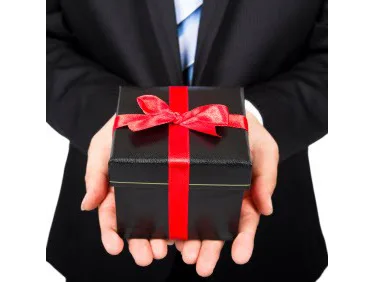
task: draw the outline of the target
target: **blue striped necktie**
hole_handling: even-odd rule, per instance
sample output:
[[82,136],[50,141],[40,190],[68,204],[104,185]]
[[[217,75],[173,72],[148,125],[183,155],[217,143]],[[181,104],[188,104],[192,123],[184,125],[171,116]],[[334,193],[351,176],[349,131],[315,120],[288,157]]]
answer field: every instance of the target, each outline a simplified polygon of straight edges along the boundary
[[176,16],[179,45],[181,59],[181,63],[183,74],[185,81],[188,85],[191,85],[193,76],[193,72],[196,48],[197,43],[198,31],[203,0],[174,0]]

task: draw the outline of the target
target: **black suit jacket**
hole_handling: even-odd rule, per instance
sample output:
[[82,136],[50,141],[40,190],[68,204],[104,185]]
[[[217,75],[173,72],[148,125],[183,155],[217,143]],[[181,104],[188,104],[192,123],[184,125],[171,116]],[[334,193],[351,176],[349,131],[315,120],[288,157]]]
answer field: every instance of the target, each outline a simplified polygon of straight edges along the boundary
[[[264,125],[279,144],[281,160],[277,187],[274,196],[274,216],[262,219],[258,230],[253,258],[245,266],[237,266],[230,259],[230,242],[225,245],[220,261],[211,279],[218,281],[314,281],[327,265],[327,254],[319,223],[311,179],[307,151],[308,146],[327,133],[327,0],[204,0],[198,38],[193,85],[206,86],[245,86],[245,96],[258,108],[264,119]],[[47,122],[70,141],[71,145],[65,171],[63,183],[47,247],[47,260],[67,277],[82,281],[163,281],[170,275],[180,281],[183,277],[189,281],[197,278],[192,267],[182,266],[174,248],[170,248],[168,257],[144,269],[137,267],[126,250],[116,258],[106,254],[101,244],[96,212],[82,213],[79,208],[85,190],[84,179],[87,147],[93,135],[115,112],[119,85],[133,85],[145,87],[183,84],[180,61],[173,0],[78,0],[47,0]]]

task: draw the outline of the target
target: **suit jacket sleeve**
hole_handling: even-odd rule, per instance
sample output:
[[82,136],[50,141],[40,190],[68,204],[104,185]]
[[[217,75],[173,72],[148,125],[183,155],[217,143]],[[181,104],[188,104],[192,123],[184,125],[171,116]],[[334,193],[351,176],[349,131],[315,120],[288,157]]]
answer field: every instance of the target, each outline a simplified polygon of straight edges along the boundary
[[58,1],[54,0],[47,0],[47,17],[46,21],[47,31],[46,47],[47,53],[47,100],[46,104],[47,111],[46,118],[48,123],[58,132],[69,139],[72,145],[78,148],[83,152],[87,151],[90,141],[93,136],[115,112],[116,108],[119,88],[120,85],[126,84],[123,80],[109,72],[82,54],[74,41],[74,38],[66,27],[63,20],[61,8]]
[[328,100],[327,96],[328,90],[328,48],[327,1],[325,1],[323,9],[309,38],[307,52],[304,58],[291,69],[284,73],[279,74],[269,81],[245,89],[246,97],[249,100],[258,108],[262,116],[265,128],[268,130],[277,142],[279,147],[281,161],[298,152],[305,149],[311,144],[326,134],[328,129]]

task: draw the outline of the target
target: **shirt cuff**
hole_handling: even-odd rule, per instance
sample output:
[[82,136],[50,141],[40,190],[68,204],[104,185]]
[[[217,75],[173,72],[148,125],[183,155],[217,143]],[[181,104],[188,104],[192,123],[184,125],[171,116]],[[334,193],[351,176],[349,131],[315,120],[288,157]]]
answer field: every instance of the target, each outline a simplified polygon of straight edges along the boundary
[[249,112],[254,115],[257,120],[261,123],[262,126],[263,124],[263,120],[261,115],[257,108],[249,101],[245,99],[245,109],[248,113]]

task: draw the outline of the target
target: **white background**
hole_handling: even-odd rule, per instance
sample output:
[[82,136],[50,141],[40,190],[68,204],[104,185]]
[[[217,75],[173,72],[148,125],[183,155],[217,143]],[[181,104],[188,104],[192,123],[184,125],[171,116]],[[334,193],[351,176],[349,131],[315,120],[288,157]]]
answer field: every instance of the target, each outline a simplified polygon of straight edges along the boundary
[[[45,4],[40,1],[1,1],[0,8],[0,175],[1,188],[0,201],[0,281],[21,281],[62,282],[63,278],[45,262],[45,246],[60,186],[67,146],[67,141],[52,131],[45,123]],[[372,1],[363,1],[330,0],[329,23],[329,135],[311,147],[312,173],[321,221],[329,252],[329,267],[319,281],[326,282],[370,282],[374,281],[373,261],[374,215],[373,211],[374,191],[373,179],[374,171],[373,137],[374,105],[374,65],[373,18],[374,5]]]

